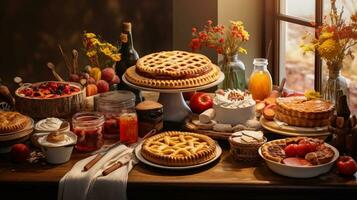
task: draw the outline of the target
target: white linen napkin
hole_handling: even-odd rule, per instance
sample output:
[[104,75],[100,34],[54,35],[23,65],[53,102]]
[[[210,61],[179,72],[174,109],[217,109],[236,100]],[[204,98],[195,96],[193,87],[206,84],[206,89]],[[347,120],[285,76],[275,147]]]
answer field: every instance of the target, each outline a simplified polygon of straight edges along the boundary
[[[96,156],[94,155],[77,162],[72,168],[60,181],[58,191],[58,200],[86,200],[103,199],[110,200],[114,199],[119,200],[127,200],[126,190],[128,174],[133,167],[138,161],[134,154],[133,148],[126,147],[125,145],[120,145],[112,149],[91,168],[87,172],[83,171],[84,166]],[[125,154],[132,154],[132,160],[127,164],[106,176],[102,176],[102,171],[111,165],[109,164],[116,161]]]

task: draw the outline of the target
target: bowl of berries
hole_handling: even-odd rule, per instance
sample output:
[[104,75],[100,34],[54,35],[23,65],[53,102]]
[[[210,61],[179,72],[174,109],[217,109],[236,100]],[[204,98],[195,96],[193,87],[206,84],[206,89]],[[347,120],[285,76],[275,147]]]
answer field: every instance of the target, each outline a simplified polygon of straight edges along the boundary
[[270,141],[264,144],[259,148],[258,153],[265,161],[268,167],[274,172],[281,175],[294,178],[311,178],[329,172],[339,156],[338,150],[332,146],[317,138],[299,137],[295,137],[291,138],[287,138]]
[[86,95],[84,87],[78,83],[71,82],[49,81],[44,82],[26,83],[21,86],[15,91],[15,95],[16,109],[20,112],[30,116],[33,118],[38,119],[52,117],[66,118],[81,110],[85,107],[85,101]]

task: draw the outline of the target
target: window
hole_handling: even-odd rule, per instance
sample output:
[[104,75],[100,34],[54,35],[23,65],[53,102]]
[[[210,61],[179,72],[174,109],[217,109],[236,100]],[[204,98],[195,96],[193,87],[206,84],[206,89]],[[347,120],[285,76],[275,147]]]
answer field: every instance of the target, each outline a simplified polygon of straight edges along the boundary
[[[265,52],[271,64],[270,69],[273,75],[275,84],[278,84],[285,76],[287,81],[285,86],[289,89],[303,91],[307,89],[314,88],[320,92],[328,75],[326,64],[322,62],[318,54],[308,54],[304,55],[300,47],[302,41],[302,37],[307,32],[314,33],[316,27],[322,24],[324,16],[328,17],[330,9],[330,0],[267,0],[265,3],[265,32]],[[357,113],[357,47],[355,46],[353,50],[355,57],[354,59],[348,58],[344,60],[342,73],[347,79],[349,86],[349,101],[351,109],[354,113]],[[357,0],[336,0],[338,9],[344,8],[344,19],[349,20],[352,13],[357,12]],[[270,42],[272,41],[271,52],[267,50]]]

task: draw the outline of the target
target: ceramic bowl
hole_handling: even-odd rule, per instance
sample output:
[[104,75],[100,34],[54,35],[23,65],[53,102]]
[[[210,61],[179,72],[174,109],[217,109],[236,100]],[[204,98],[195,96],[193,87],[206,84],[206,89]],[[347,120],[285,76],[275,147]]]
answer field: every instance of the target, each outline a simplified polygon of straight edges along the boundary
[[339,154],[338,150],[334,147],[330,145],[325,143],[325,145],[329,147],[334,151],[334,155],[333,159],[329,162],[324,164],[313,166],[291,166],[276,162],[270,160],[265,158],[262,154],[261,149],[262,147],[259,148],[258,152],[260,156],[264,159],[268,167],[274,172],[281,175],[294,178],[310,178],[318,176],[325,173],[329,172],[339,156]]
[[70,132],[63,132],[68,136],[69,140],[69,141],[64,143],[60,143],[56,144],[56,143],[45,142],[48,135],[44,135],[38,138],[38,144],[40,145],[41,149],[45,156],[48,163],[55,164],[59,164],[67,162],[70,160],[73,149],[77,141],[77,137],[74,133],[69,131]]

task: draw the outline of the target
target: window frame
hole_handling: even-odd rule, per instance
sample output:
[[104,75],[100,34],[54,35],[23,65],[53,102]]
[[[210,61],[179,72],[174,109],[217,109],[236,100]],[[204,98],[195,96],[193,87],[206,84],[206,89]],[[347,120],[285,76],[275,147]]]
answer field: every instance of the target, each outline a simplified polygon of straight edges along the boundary
[[[281,0],[264,0],[264,15],[266,16],[264,22],[264,30],[265,36],[263,40],[264,44],[263,53],[268,59],[270,64],[269,69],[272,74],[273,78],[273,82],[275,85],[279,85],[280,79],[280,47],[281,43],[280,38],[281,22],[287,22],[300,25],[317,29],[322,24],[323,20],[323,0],[315,0],[315,22],[313,23],[307,20],[292,16],[281,13]],[[317,51],[315,53],[315,59],[314,63],[315,67],[314,74],[314,84],[315,90],[321,92],[322,86],[322,61]]]

